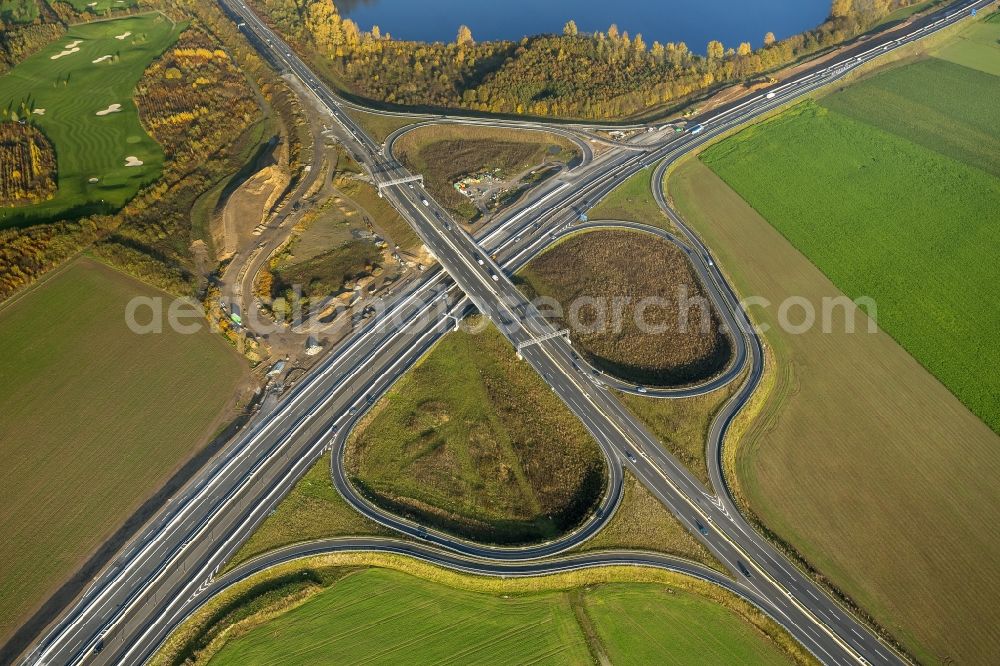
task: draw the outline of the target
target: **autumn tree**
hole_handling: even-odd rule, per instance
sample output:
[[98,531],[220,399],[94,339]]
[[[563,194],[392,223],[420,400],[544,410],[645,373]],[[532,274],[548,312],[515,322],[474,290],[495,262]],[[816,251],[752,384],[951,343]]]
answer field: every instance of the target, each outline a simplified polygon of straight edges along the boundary
[[765,47],[773,45],[776,41],[774,33],[769,31],[765,34],[764,39],[764,43]]
[[724,57],[725,51],[723,44],[719,41],[715,40],[711,40],[707,46],[707,55],[710,61],[720,60]]
[[563,30],[563,34],[567,36],[578,36],[578,29],[576,24],[574,20],[570,19],[565,23]]
[[474,40],[470,28],[464,24],[459,26],[456,38],[456,43],[460,46],[470,45],[474,44]]
[[751,45],[747,42],[743,42],[738,45],[737,51],[737,55],[743,57],[751,55],[752,51]]

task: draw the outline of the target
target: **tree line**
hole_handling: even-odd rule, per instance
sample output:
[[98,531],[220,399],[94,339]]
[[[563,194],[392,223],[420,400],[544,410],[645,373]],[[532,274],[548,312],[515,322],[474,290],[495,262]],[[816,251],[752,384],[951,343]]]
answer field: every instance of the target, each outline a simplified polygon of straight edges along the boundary
[[897,8],[920,0],[833,0],[829,18],[816,28],[780,41],[768,32],[757,50],[747,42],[728,47],[713,39],[702,56],[682,42],[648,43],[641,34],[631,35],[613,25],[606,31],[582,34],[572,20],[567,22],[562,34],[527,37],[518,42],[502,41],[476,42],[469,28],[461,25],[453,43],[430,43],[394,40],[376,26],[364,33],[351,19],[341,17],[331,0],[253,0],[274,25],[304,52],[351,93],[378,102],[402,106],[456,108],[495,113],[594,119],[624,119],[664,105],[671,105],[716,86],[753,78],[848,39],[867,29]]

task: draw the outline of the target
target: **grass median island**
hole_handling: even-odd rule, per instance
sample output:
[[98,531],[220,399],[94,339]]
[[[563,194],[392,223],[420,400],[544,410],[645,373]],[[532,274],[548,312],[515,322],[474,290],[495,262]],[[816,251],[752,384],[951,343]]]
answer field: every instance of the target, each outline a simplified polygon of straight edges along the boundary
[[720,571],[724,570],[715,558],[631,472],[626,470],[624,482],[624,493],[621,503],[611,520],[594,536],[579,547],[579,551],[608,550],[645,550],[669,554],[699,562]]
[[330,456],[322,456],[279,504],[273,514],[268,517],[226,564],[227,570],[255,557],[284,546],[311,540],[344,536],[391,535],[396,534],[367,519],[350,507],[333,486],[330,474]]
[[[491,212],[552,171],[542,169],[543,165],[567,164],[579,159],[579,151],[573,143],[564,137],[552,133],[468,125],[433,125],[414,129],[401,137],[394,143],[394,152],[409,169],[424,176],[426,188],[438,201],[459,218],[474,223],[482,214],[482,206]],[[496,198],[477,199],[478,204],[454,187],[465,177],[481,177],[485,181],[495,179],[495,185],[469,184],[495,193]],[[536,171],[533,175],[520,176],[529,170]]]
[[228,406],[247,375],[246,364],[218,337],[205,328],[193,336],[174,333],[166,325],[163,334],[136,335],[125,326],[125,307],[132,297],[162,298],[166,309],[171,297],[93,261],[81,258],[0,309],[0,344],[5,351],[0,396],[0,518],[0,558],[5,569],[0,581],[0,643],[150,495],[158,489],[180,465],[236,415]]
[[708,488],[710,484],[705,456],[709,428],[717,412],[729,397],[733,395],[742,382],[738,377],[725,386],[707,394],[682,398],[664,399],[631,394],[620,393],[616,396],[628,410],[639,419],[670,453],[683,463],[688,470]]
[[[959,399],[996,431],[1000,431],[1000,351],[993,338],[1000,325],[1000,309],[983,304],[995,298],[986,286],[1000,283],[1000,265],[995,260],[995,248],[1000,245],[1000,177],[908,140],[907,135],[927,136],[928,129],[909,121],[895,134],[808,101],[773,119],[750,128],[706,150],[702,159],[851,298],[870,297],[877,303],[878,324],[944,383]],[[1000,97],[1000,77],[982,76],[993,81],[991,89],[963,88],[966,97],[954,99],[953,107],[967,106],[970,116],[983,105],[974,98]],[[926,141],[955,153],[975,152],[974,141]],[[899,106],[897,111],[929,118],[936,114]],[[852,104],[851,99],[833,97],[830,105]],[[956,125],[967,128],[974,125],[956,114]],[[975,125],[996,114],[996,110],[976,118]],[[894,72],[875,77],[873,86]]]
[[[886,333],[867,334],[865,313],[853,312],[856,333],[846,333],[841,317],[828,334],[816,328],[800,335],[784,334],[778,326],[777,306],[749,308],[753,318],[772,327],[765,336],[777,384],[735,452],[736,462],[728,481],[768,528],[799,551],[809,563],[868,612],[922,662],[988,663],[996,653],[995,639],[981,629],[997,625],[1000,582],[987,565],[1000,550],[1000,532],[989,527],[1000,510],[1000,498],[995,491],[1000,439]],[[741,296],[758,295],[776,304],[793,295],[816,303],[843,295],[818,269],[701,162],[692,159],[678,167],[669,180],[669,191],[684,219],[702,235]]]
[[558,327],[568,327],[576,349],[595,367],[627,381],[656,386],[683,385],[708,378],[726,367],[732,348],[683,251],[669,242],[649,233],[618,229],[581,232],[566,239],[533,260],[517,276],[528,297],[543,296],[553,298],[563,307],[554,319]]
[[158,178],[164,161],[163,149],[145,132],[132,98],[134,88],[148,65],[175,41],[182,27],[158,13],[70,26],[66,34],[28,58],[0,78],[0,108],[9,120],[29,122],[42,131],[56,148],[58,188],[51,198],[33,205],[0,208],[0,225],[44,221],[56,217],[119,209],[144,185]]
[[[535,578],[499,579],[458,574],[398,556],[358,553],[325,556],[277,567],[236,585],[211,601],[175,633],[151,662],[156,666],[183,663],[186,658],[198,663],[446,663],[593,663],[611,656],[613,663],[685,662],[694,659],[708,664],[814,663],[782,629],[745,602],[707,583],[665,571],[627,567],[610,567]],[[642,658],[630,657],[630,649],[638,639],[646,643]]]
[[617,220],[637,222],[673,232],[674,228],[669,219],[656,202],[652,192],[651,179],[655,167],[640,170],[617,187],[586,213],[590,220]]
[[552,538],[577,525],[594,507],[605,489],[605,462],[596,442],[530,366],[516,358],[515,351],[494,327],[490,327],[477,334],[462,332],[448,334],[375,405],[350,435],[344,463],[352,482],[376,504],[455,534],[487,542],[513,544]]

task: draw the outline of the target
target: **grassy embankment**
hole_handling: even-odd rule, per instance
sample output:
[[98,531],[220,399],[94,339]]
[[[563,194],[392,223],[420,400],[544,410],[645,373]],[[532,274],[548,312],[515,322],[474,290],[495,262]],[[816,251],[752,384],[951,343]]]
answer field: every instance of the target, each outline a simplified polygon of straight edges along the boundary
[[[215,599],[178,630],[152,662],[160,666],[194,657],[196,663],[227,663],[253,661],[273,663],[309,663],[359,660],[437,662],[456,659],[478,663],[519,663],[542,660],[548,663],[581,663],[610,660],[614,663],[683,662],[696,658],[711,663],[814,663],[782,630],[748,604],[708,584],[664,571],[615,567],[526,579],[492,579],[453,573],[401,557],[372,554],[331,555],[279,567],[238,584]],[[643,636],[641,648],[636,646],[636,635]]]
[[[166,328],[163,334],[136,335],[125,326],[125,305],[135,296],[171,300],[168,296],[90,260],[79,260],[0,309],[0,344],[5,349],[4,380],[0,388],[0,456],[5,461],[0,476],[0,557],[5,564],[0,589],[0,641],[126,519],[128,515],[224,424],[220,419],[246,372],[243,362],[220,338],[204,330],[194,335],[177,334]],[[139,311],[140,322],[149,320],[145,311]]]
[[[445,125],[421,127],[406,134],[395,143],[394,152],[412,172],[423,174],[426,188],[442,205],[459,218],[471,222],[478,220],[481,213],[466,196],[454,189],[453,184],[464,177],[489,172],[499,179],[506,180],[546,163],[567,163],[579,158],[579,151],[567,138],[550,133],[476,126]],[[503,194],[494,206],[491,202],[490,211],[495,210],[546,175],[541,168],[534,176],[522,179],[522,185]]]
[[[775,359],[767,383],[772,388],[734,456],[736,488],[768,527],[803,554],[807,561],[867,610],[922,662],[986,662],[996,651],[996,617],[997,578],[983,568],[1000,548],[998,531],[983,528],[1000,509],[994,486],[998,438],[885,332],[867,334],[867,317],[858,310],[849,315],[859,333],[845,333],[842,314],[829,334],[817,329],[795,336],[777,330],[776,307],[751,309],[755,319],[772,327],[766,338]],[[792,295],[817,303],[842,293],[810,260],[817,262],[837,281],[877,296],[880,323],[910,336],[920,330],[942,345],[935,357],[961,359],[978,348],[978,367],[991,367],[981,341],[961,339],[962,329],[992,315],[983,305],[982,285],[996,264],[982,253],[995,246],[982,206],[997,205],[990,174],[960,162],[951,155],[976,155],[976,142],[966,142],[973,116],[992,97],[967,89],[942,107],[934,92],[938,84],[955,96],[955,84],[977,78],[930,61],[913,65],[927,77],[920,88],[927,100],[895,115],[892,135],[884,111],[858,108],[873,94],[892,104],[912,98],[911,73],[899,68],[859,83],[869,91],[861,97],[850,89],[797,109],[719,146],[713,164],[732,159],[727,171],[790,242],[699,161],[683,164],[669,181],[670,192],[685,217],[704,237],[742,295],[763,296],[775,304]],[[952,137],[935,137],[914,127],[930,127],[953,106]],[[945,331],[923,329],[914,302]],[[825,107],[857,110],[864,122]]]
[[553,537],[579,523],[597,502],[605,486],[605,463],[596,442],[535,373],[515,356],[514,350],[492,326],[477,335],[464,332],[449,334],[383,397],[356,427],[348,442],[344,463],[353,482],[374,502],[386,508],[459,535],[492,542],[520,543]]
[[[117,210],[145,184],[157,179],[163,165],[163,150],[143,129],[131,93],[148,65],[176,40],[181,28],[159,13],[72,26],[64,36],[25,60],[0,79],[0,108],[9,109],[39,127],[54,144],[57,157],[58,189],[49,200],[28,207],[0,208],[0,224],[5,225],[24,220],[39,221],[76,212]],[[129,155],[138,159],[142,165],[126,166]],[[117,103],[121,109],[97,116]]]

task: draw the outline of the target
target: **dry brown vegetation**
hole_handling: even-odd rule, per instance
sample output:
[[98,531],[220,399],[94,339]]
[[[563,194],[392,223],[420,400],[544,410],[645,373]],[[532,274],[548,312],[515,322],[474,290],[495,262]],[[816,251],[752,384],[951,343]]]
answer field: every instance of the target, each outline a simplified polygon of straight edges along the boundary
[[499,543],[521,543],[555,536],[579,523],[593,508],[604,488],[605,462],[595,441],[534,371],[517,359],[514,350],[495,328],[490,328],[478,335],[462,332],[449,334],[375,406],[352,433],[345,455],[345,466],[352,480],[369,499],[385,508],[466,537]]
[[424,175],[426,187],[442,205],[461,218],[472,221],[478,217],[480,212],[467,197],[454,189],[453,184],[465,176],[488,172],[503,180],[514,177],[529,169],[549,163],[567,163],[580,155],[569,139],[549,133],[474,126],[435,125],[419,128],[406,133],[395,142],[394,153],[413,171]]
[[[730,355],[730,340],[720,329],[719,322],[683,252],[670,243],[650,234],[624,230],[600,230],[574,235],[532,261],[518,276],[528,296],[543,295],[556,299],[563,307],[563,316],[555,318],[559,326],[569,326],[574,345],[596,367],[628,381],[658,386],[686,384],[710,377],[725,367]],[[641,327],[635,322],[638,303],[649,297],[660,299],[667,305],[647,308],[641,316],[649,326]],[[598,306],[588,305],[573,310],[579,299],[594,299],[603,304],[608,316],[598,316]],[[613,315],[616,311],[622,313],[618,322]],[[574,325],[574,311],[580,325]]]
[[17,122],[2,122],[0,126],[0,206],[15,205],[40,201],[53,193],[56,187],[56,162],[54,149],[42,132],[30,124]]

